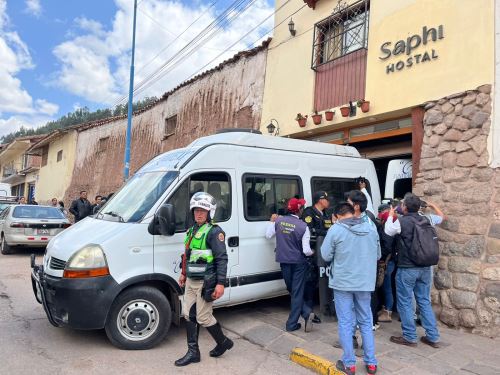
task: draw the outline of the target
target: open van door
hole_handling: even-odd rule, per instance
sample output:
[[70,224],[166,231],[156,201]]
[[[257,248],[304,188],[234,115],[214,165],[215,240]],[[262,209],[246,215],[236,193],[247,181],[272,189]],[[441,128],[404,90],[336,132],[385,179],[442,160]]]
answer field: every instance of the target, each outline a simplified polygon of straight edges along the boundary
[[393,199],[397,198],[402,199],[406,193],[412,191],[412,159],[395,159],[388,162],[384,199]]

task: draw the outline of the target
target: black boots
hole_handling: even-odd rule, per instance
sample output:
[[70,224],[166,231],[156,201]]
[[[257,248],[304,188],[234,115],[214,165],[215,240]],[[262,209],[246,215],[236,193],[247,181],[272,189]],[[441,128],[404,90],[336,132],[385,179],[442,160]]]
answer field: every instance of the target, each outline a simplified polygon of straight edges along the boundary
[[184,366],[188,365],[192,363],[197,363],[201,360],[199,348],[198,344],[199,326],[197,323],[190,321],[186,321],[187,341],[188,346],[188,350],[185,356],[175,361],[175,366]]
[[212,337],[213,337],[217,344],[215,348],[209,352],[211,357],[219,357],[223,355],[226,351],[231,349],[234,345],[233,341],[226,337],[222,331],[220,324],[216,322],[216,324],[207,328],[208,331]]

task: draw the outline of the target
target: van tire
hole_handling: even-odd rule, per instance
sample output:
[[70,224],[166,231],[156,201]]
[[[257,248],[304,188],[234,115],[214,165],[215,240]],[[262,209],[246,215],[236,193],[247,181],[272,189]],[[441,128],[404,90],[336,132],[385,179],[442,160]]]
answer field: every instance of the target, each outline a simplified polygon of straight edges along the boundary
[[1,239],[0,250],[1,254],[6,255],[11,254],[14,252],[13,247],[9,246],[6,241],[4,236],[2,234]]
[[[165,338],[171,325],[172,313],[170,304],[166,296],[159,290],[153,287],[147,286],[138,286],[124,291],[116,298],[111,307],[105,326],[106,335],[113,345],[121,349],[130,350],[142,350],[149,349],[162,342]],[[117,325],[120,320],[120,326]],[[135,326],[134,323],[140,323]],[[145,335],[144,339],[141,335]]]

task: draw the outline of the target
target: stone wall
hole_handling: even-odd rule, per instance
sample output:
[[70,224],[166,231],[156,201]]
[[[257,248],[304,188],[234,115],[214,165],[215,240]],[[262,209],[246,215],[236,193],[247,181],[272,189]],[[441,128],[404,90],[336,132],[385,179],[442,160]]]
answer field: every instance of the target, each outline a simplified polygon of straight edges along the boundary
[[492,169],[488,163],[487,139],[491,124],[491,85],[484,85],[475,90],[452,95],[435,102],[425,103],[424,134],[419,174],[415,182],[414,192],[441,207],[448,219],[438,228],[441,252],[440,262],[435,268],[432,300],[438,310],[440,320],[449,326],[458,327],[497,337],[500,331],[500,169]]

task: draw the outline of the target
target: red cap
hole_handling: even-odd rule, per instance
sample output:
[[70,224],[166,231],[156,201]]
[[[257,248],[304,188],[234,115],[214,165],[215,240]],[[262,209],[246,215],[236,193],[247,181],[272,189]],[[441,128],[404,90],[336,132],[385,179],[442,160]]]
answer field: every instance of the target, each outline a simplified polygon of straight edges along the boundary
[[304,199],[291,198],[288,202],[288,204],[287,208],[289,212],[294,214],[298,213],[301,208],[305,206],[306,202]]

